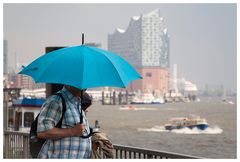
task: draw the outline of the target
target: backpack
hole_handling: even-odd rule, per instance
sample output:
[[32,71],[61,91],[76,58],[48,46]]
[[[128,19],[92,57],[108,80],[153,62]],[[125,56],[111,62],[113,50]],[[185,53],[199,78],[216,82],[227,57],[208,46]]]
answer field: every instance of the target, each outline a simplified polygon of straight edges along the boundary
[[[41,150],[42,147],[47,139],[41,139],[37,137],[37,132],[38,118],[40,113],[39,113],[33,122],[30,129],[29,139],[30,153],[32,157],[33,158],[37,158],[38,155]],[[60,96],[62,101],[62,107],[63,107],[61,119],[60,120],[55,127],[60,128],[61,128],[62,124],[62,119],[63,121],[64,114],[66,111],[66,106],[65,101],[61,93],[56,93],[58,94],[54,94]]]

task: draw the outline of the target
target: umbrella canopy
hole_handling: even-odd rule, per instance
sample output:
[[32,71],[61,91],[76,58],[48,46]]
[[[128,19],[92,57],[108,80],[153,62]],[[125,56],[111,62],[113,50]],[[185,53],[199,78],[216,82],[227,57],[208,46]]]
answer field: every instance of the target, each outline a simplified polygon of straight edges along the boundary
[[142,78],[139,73],[135,71],[133,67],[121,57],[111,52],[97,48],[84,45],[80,45],[82,46],[77,46],[64,48],[48,53],[38,58],[27,66],[22,68],[24,69],[19,74],[25,74],[30,76],[38,83],[42,82],[47,83],[52,83],[65,84],[73,86],[80,89],[84,89],[89,88],[106,86],[117,87],[126,87],[131,81]]

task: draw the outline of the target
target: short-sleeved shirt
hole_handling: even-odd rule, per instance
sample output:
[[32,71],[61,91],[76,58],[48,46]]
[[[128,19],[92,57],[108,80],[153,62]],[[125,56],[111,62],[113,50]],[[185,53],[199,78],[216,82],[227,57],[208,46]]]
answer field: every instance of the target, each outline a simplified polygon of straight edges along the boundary
[[[57,139],[48,139],[44,144],[41,150],[38,155],[38,158],[64,158],[75,159],[90,158],[91,146],[91,138],[82,138],[77,136],[75,137],[68,137]],[[59,121],[62,115],[62,102],[60,97],[56,95],[48,97],[46,101],[43,105],[38,119],[38,132],[46,131],[51,129],[55,127]],[[72,128],[75,124],[80,123],[80,119],[81,105],[79,99],[71,94],[65,87],[59,92],[63,95],[66,105],[66,111],[63,118],[62,124],[62,128]],[[87,121],[86,115],[83,110],[83,122],[85,125],[86,131],[85,129],[84,135],[90,134],[88,119]]]

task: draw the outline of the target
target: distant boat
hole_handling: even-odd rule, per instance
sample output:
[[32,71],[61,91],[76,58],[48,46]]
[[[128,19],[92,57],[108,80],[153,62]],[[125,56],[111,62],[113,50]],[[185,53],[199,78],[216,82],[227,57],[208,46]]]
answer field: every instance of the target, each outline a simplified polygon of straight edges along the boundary
[[236,104],[232,101],[228,101],[228,104]]
[[154,97],[152,93],[144,93],[140,96],[137,96],[133,98],[131,104],[163,104],[164,102],[164,101],[163,97]]
[[123,105],[125,106],[121,106],[120,109],[121,110],[136,110],[136,107],[131,105]]
[[226,89],[224,88],[223,92],[222,101],[224,103],[234,105],[232,104],[236,104],[232,101],[227,99],[226,93]]
[[208,128],[208,124],[206,120],[206,119],[198,117],[200,116],[193,115],[189,115],[188,117],[172,118],[169,120],[169,123],[165,124],[165,129],[168,130],[178,129],[185,128],[194,129],[192,128],[197,128],[201,130],[206,130],[204,129]]

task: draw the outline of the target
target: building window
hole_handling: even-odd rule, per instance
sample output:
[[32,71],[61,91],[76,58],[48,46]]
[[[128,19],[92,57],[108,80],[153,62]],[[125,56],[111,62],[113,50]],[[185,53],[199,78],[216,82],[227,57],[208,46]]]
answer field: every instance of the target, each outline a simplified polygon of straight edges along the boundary
[[152,77],[152,73],[151,72],[147,72],[146,75],[146,77]]
[[34,113],[32,112],[28,112],[24,113],[24,127],[31,127],[31,125],[34,120]]

